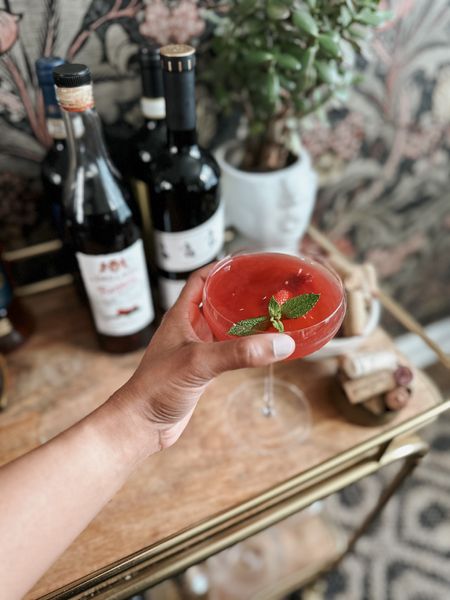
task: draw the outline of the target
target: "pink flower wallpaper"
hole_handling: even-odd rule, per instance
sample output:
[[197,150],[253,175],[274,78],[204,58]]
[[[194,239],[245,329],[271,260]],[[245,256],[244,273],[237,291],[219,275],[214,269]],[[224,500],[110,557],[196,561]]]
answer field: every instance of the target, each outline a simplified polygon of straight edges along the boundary
[[[424,323],[448,314],[450,291],[450,87],[450,6],[446,0],[383,0],[383,6],[395,16],[374,34],[369,51],[357,61],[364,79],[345,99],[302,123],[302,141],[311,154],[322,181],[314,219],[349,256],[373,261],[389,290]],[[50,141],[46,130],[41,95],[37,92],[33,64],[38,56],[54,54],[89,64],[94,75],[96,102],[107,129],[131,128],[138,123],[140,85],[135,66],[135,54],[141,41],[195,43],[201,56],[211,25],[203,12],[215,2],[188,0],[6,0],[0,2],[0,241],[11,240],[16,243],[40,212],[39,163]],[[212,138],[217,120],[214,103],[201,87],[200,122],[204,141]]]

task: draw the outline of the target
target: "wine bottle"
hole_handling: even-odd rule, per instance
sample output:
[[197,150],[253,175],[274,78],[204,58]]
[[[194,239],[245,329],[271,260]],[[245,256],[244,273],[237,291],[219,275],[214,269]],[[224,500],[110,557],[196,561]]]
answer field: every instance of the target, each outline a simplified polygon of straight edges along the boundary
[[12,289],[4,267],[0,262],[0,353],[5,354],[11,352],[20,346],[27,340],[33,329],[33,323],[31,317],[23,307],[18,299],[13,296]]
[[150,176],[149,164],[165,146],[167,138],[165,118],[166,114],[159,47],[143,45],[139,49],[138,57],[140,67],[142,86],[142,94],[140,105],[145,122],[132,139],[132,153],[135,159],[133,163],[133,175],[139,180],[148,181]]
[[[100,121],[94,105],[91,75],[87,66],[79,64],[63,64],[53,70],[58,102],[62,110],[68,136],[69,166],[64,189],[64,201],[65,223],[69,239],[76,256],[84,285],[90,304],[100,344],[103,349],[110,352],[125,352],[134,350],[147,343],[151,335],[154,312],[140,231],[135,222],[128,200],[128,193],[109,157],[103,139]],[[77,126],[81,131],[74,131],[74,122],[78,117],[82,120]]]
[[131,171],[133,189],[139,207],[147,253],[149,257],[152,253],[152,231],[147,184],[150,178],[150,164],[166,145],[167,135],[165,117],[165,104],[159,48],[154,46],[142,45],[139,49],[138,56],[142,85],[142,95],[140,103],[142,113],[144,117],[144,123],[131,140]]
[[58,57],[42,57],[37,60],[35,65],[38,82],[43,95],[47,128],[50,135],[53,139],[53,143],[41,164],[41,177],[44,193],[44,200],[48,205],[49,211],[54,225],[61,238],[63,237],[63,224],[62,205],[63,183],[67,169],[67,154],[66,133],[64,124],[55,93],[53,77],[53,68],[65,63],[63,59]]
[[219,188],[220,170],[212,154],[198,145],[196,130],[195,82],[195,49],[186,45],[169,45],[160,49],[166,105],[167,137],[166,147],[151,164],[151,176],[149,192],[154,233],[155,255],[159,273],[158,278],[162,307],[167,309],[173,304],[191,272],[207,264],[219,255],[223,246],[224,228],[223,206],[220,200]]

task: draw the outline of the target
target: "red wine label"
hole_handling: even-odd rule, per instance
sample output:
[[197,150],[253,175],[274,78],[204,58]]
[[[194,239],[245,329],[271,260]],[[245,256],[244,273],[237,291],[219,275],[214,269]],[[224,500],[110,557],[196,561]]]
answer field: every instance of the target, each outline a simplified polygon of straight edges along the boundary
[[202,266],[216,258],[222,248],[224,239],[224,212],[222,204],[211,218],[195,228],[179,232],[166,232],[155,230],[154,232],[156,255],[156,260],[158,267],[165,271],[178,273],[189,272]]
[[154,311],[145,261],[142,240],[138,240],[128,248],[119,252],[100,255],[88,255],[78,252],[77,258],[83,280],[89,299],[96,327],[99,332],[106,335],[117,336],[129,335],[138,332],[154,320]]

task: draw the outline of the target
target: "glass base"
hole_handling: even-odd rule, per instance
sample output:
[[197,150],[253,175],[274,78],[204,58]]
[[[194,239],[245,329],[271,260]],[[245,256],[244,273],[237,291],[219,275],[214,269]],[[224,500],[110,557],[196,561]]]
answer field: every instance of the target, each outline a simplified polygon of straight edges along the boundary
[[230,434],[238,444],[248,446],[261,453],[269,453],[274,452],[287,445],[303,443],[309,436],[311,429],[311,418],[309,405],[304,395],[298,387],[275,378],[273,382],[273,402],[266,401],[268,390],[269,381],[267,377],[260,377],[241,385],[232,392],[228,398],[227,409],[227,418]]

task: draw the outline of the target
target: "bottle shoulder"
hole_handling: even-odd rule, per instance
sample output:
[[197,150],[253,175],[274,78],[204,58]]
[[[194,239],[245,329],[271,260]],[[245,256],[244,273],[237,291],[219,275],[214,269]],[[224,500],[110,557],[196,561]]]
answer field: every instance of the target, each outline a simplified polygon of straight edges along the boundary
[[218,184],[220,173],[220,169],[217,162],[211,152],[199,146],[191,146],[180,149],[165,147],[158,155],[151,166],[151,176],[154,187],[164,186],[164,182],[174,184],[187,184],[197,182],[198,185],[207,189]]

